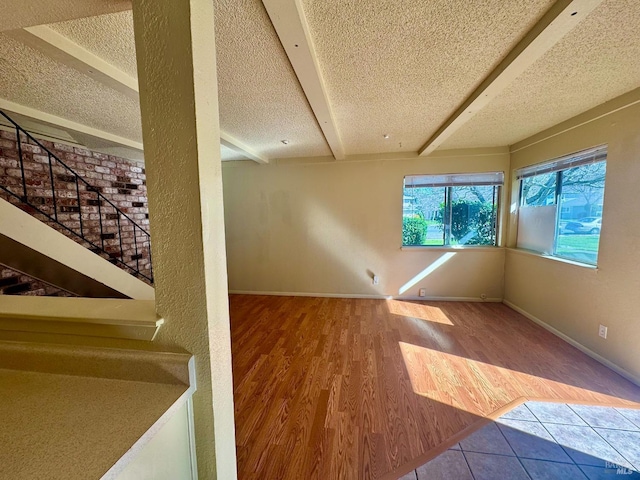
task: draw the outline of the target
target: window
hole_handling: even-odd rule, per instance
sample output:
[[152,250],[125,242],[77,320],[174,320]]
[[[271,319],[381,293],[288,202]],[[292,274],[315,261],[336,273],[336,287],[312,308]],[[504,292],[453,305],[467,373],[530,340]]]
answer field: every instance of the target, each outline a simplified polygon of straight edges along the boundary
[[580,152],[548,162],[524,168],[516,172],[516,177],[520,183],[520,191],[517,246],[542,253],[593,265],[597,264],[599,241],[601,229],[606,167],[606,145]]
[[489,173],[437,175],[413,175],[404,177],[403,202],[403,246],[497,245],[497,224],[500,189],[504,181],[504,172],[491,172]]

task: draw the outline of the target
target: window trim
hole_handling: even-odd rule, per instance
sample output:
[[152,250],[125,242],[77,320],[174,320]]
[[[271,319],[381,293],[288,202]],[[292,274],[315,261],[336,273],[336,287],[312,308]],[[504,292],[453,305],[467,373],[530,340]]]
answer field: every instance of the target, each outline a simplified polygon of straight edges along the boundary
[[[576,167],[591,165],[602,162],[607,163],[608,157],[608,144],[603,144],[591,148],[579,151],[550,160],[520,168],[514,171],[514,181],[518,182],[518,194],[516,202],[517,207],[516,214],[516,240],[515,248],[508,248],[515,252],[558,261],[569,264],[597,270],[600,250],[600,245],[598,241],[597,259],[595,264],[578,260],[556,253],[561,219],[561,206],[560,199],[562,191],[562,173]],[[520,211],[523,207],[522,202],[524,179],[550,173],[556,173],[555,191],[553,204],[556,208],[553,244],[551,254],[517,246],[518,231],[520,227]],[[527,208],[536,208],[536,205],[525,206]]]
[[[503,197],[506,191],[505,186],[506,173],[502,171],[488,171],[475,173],[466,172],[447,174],[422,174],[404,175],[402,193],[404,198],[406,188],[445,188],[445,203],[451,204],[451,189],[455,187],[478,186],[488,186],[497,187],[494,191],[494,203],[495,208],[494,219],[495,226],[493,235],[494,243],[490,245],[453,245],[444,243],[451,233],[446,230],[451,228],[450,222],[443,222],[443,245],[404,245],[401,238],[400,250],[415,250],[420,249],[458,251],[465,249],[491,249],[504,248],[502,234],[502,209]],[[422,182],[418,184],[407,184],[407,180],[415,178],[431,178],[436,180],[432,182]]]

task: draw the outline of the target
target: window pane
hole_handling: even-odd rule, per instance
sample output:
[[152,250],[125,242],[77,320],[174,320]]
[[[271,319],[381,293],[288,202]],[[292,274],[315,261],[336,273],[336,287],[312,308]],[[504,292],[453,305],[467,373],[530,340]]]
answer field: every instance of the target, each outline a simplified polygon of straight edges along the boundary
[[521,202],[521,206],[543,206],[555,204],[557,172],[552,172],[522,179]]
[[592,264],[597,264],[598,249],[601,227],[606,167],[605,161],[573,168],[561,172],[561,188],[559,204],[560,217],[558,223],[555,252],[557,256]]
[[495,230],[497,207],[497,193],[498,187],[490,186],[457,186],[451,188],[451,203],[450,207],[451,227],[451,245],[495,245]]
[[440,246],[444,245],[444,239],[442,217],[445,199],[446,187],[405,187],[403,198],[403,246],[423,245]]
[[[494,183],[482,185],[472,181],[483,180],[479,176],[490,177],[496,181],[503,179],[503,172],[491,172],[486,174],[452,175],[414,175],[405,177],[405,184],[403,192],[403,246],[493,245],[497,244],[496,228],[500,186]],[[442,176],[452,181],[469,180],[467,184],[462,183],[439,185]]]

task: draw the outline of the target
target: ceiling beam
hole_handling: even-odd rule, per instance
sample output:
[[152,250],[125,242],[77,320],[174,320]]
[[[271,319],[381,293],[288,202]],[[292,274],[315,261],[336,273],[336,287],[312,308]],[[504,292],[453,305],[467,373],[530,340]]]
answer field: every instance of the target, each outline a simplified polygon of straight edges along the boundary
[[520,75],[555,45],[584,19],[593,10],[604,0],[558,0],[540,20],[510,52],[480,85],[429,139],[423,147],[418,151],[419,155],[428,155],[439,147],[463,125],[501,93]]
[[220,130],[220,143],[223,145],[260,164],[269,164],[269,159],[260,155],[248,146],[242,143],[242,142],[228,134]]
[[137,78],[130,76],[118,68],[108,63],[101,58],[77,44],[65,36],[47,26],[37,26],[8,32],[8,35],[60,63],[72,68],[89,77],[137,101],[139,97]]
[[342,161],[345,157],[344,149],[333,114],[320,68],[302,6],[301,0],[262,0],[267,12],[298,79],[327,142],[335,158]]
[[[105,61],[100,57],[85,49],[65,36],[46,26],[38,26],[7,32],[11,37],[31,47],[62,64],[72,68],[104,85],[117,91],[136,101],[139,100],[138,80]],[[222,131],[220,142],[249,159],[261,164],[269,164],[269,159],[259,154],[245,144]],[[124,137],[116,137],[121,139],[118,143],[142,150],[142,144],[138,142],[123,143]],[[77,128],[67,127],[83,133],[90,133],[78,129],[79,124],[57,117],[51,116],[69,124],[74,124]],[[111,134],[86,127],[84,128],[100,133],[99,138],[108,139],[105,135]],[[41,115],[48,115],[33,109],[33,112],[38,112],[40,116],[27,115],[40,120],[44,120]],[[6,109],[21,113],[8,107]],[[61,122],[57,125],[65,126]]]

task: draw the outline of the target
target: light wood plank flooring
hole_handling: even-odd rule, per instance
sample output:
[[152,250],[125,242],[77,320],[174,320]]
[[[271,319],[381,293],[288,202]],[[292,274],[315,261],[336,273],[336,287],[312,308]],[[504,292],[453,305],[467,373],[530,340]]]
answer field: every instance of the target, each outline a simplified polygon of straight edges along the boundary
[[368,479],[393,478],[449,440],[480,423],[487,415],[523,397],[609,405],[636,406],[640,399],[639,388],[502,304],[348,299],[234,295],[230,296],[238,467],[240,480],[321,479]]

